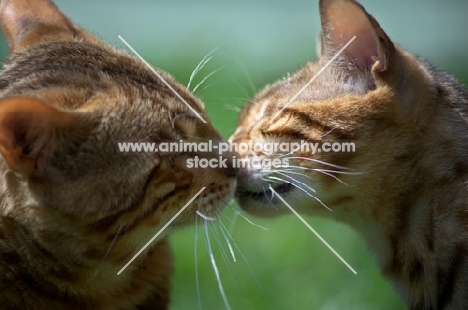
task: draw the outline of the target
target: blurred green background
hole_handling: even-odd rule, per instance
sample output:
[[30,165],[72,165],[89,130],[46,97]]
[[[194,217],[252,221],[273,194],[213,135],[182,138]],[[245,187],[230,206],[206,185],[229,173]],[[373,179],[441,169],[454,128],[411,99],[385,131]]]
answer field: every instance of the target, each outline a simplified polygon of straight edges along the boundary
[[[292,0],[218,1],[214,0],[156,1],[89,0],[75,1],[56,0],[57,5],[77,23],[117,47],[125,48],[116,35],[121,35],[152,64],[169,72],[186,85],[193,70],[205,55],[217,47],[214,57],[194,79],[191,89],[214,70],[219,70],[197,89],[196,94],[203,100],[214,124],[226,138],[235,131],[238,112],[244,103],[266,84],[274,81],[289,72],[294,72],[308,61],[315,59],[315,40],[319,30],[317,0]],[[294,215],[272,220],[262,220],[249,217],[254,222],[268,228],[268,232],[251,225],[228,209],[222,221],[230,230],[242,255],[233,244],[237,262],[233,261],[225,241],[220,249],[211,231],[211,244],[226,294],[232,309],[327,309],[402,309],[403,305],[387,283],[381,277],[372,257],[358,235],[346,226],[323,219],[307,218],[308,222],[358,271],[357,275],[352,274]],[[391,38],[412,52],[423,56],[460,79],[463,83],[468,84],[468,40],[466,34],[468,27],[468,0],[409,0],[381,1],[366,0],[361,3],[374,15]],[[198,267],[195,266],[195,227],[189,227],[172,235],[176,264],[172,309],[203,309],[214,310],[226,308],[220,293],[203,237],[205,232],[199,226],[197,244]],[[2,59],[8,54],[3,37],[0,42],[0,55]],[[196,269],[199,277],[197,294]]]

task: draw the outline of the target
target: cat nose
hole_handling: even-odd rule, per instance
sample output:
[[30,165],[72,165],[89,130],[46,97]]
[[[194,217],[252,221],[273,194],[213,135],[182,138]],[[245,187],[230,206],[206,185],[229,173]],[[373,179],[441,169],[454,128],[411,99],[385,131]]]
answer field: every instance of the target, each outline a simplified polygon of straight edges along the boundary
[[225,168],[227,177],[232,178],[236,178],[240,170],[238,169],[240,168],[235,165],[235,158],[233,158],[232,155],[229,159],[228,157],[226,163],[227,164],[227,168]]

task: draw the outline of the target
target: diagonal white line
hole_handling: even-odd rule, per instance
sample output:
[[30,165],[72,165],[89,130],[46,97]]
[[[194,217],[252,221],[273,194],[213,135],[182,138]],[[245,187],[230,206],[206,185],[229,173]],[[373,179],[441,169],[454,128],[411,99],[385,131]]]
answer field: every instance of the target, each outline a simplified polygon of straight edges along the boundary
[[157,234],[136,254],[116,275],[120,275],[137,257],[155,240],[172,222],[189,206],[191,202],[192,202],[200,195],[202,191],[206,189],[206,187],[204,187],[189,201],[188,201],[186,205],[180,210],[177,213]]
[[279,116],[298,96],[316,79],[333,61],[356,39],[355,35],[348,43],[339,50],[337,54],[332,57],[325,65],[325,66],[320,69],[299,91],[286,103],[280,111],[276,113],[272,119],[270,119],[269,123],[271,122]]
[[118,38],[136,55],[153,73],[171,90],[188,108],[192,110],[192,111],[203,123],[207,123],[197,111],[189,105],[187,101],[165,80],[149,63],[145,61],[143,57],[129,44],[119,35],[118,34]]
[[321,241],[341,260],[354,274],[357,274],[357,272],[339,255],[322,237],[304,220],[282,197],[273,189],[271,185],[269,187],[272,192],[291,210],[294,214],[295,215],[308,227],[319,239]]

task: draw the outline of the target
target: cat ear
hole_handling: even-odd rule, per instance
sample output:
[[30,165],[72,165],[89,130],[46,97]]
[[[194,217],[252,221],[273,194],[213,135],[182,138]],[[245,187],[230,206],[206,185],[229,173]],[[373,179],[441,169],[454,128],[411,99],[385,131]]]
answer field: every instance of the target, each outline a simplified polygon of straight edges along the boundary
[[80,35],[81,31],[63,14],[59,10],[50,0],[1,0],[0,9],[0,23],[9,45],[10,53],[17,51],[34,44],[46,41],[68,41]]
[[10,169],[21,174],[30,175],[34,173],[38,168],[38,164],[39,160],[47,155],[51,150],[51,146],[56,138],[58,132],[69,125],[73,122],[73,116],[69,113],[59,111],[51,107],[36,99],[17,97],[0,100],[0,152],[3,156]]
[[354,62],[356,66],[364,70],[371,69],[382,72],[387,70],[390,61],[395,49],[393,44],[373,16],[367,13],[366,11],[360,4],[353,0],[320,0],[320,10],[322,30],[322,53],[330,56],[333,56],[355,36],[354,40],[342,53],[346,55]]

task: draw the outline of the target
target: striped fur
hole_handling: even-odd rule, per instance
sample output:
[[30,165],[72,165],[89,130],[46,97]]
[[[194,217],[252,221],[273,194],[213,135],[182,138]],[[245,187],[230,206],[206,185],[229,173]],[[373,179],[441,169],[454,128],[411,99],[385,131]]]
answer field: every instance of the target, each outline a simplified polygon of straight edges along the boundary
[[[296,142],[302,140],[313,142],[355,142],[357,152],[321,153],[312,154],[303,152],[280,157],[292,157],[288,164],[299,168],[272,171],[244,167],[239,173],[237,195],[243,209],[261,216],[282,214],[286,210],[281,201],[266,190],[270,184],[301,213],[330,217],[349,224],[362,234],[371,250],[375,253],[382,273],[393,285],[410,309],[465,309],[468,302],[468,91],[452,77],[392,43],[372,16],[353,0],[321,0],[320,5],[322,24],[322,56],[318,61],[307,64],[303,69],[265,88],[249,102],[240,116],[238,129],[230,139],[235,142]],[[271,123],[274,116],[324,65],[355,34],[357,39],[295,100]],[[242,153],[245,158],[275,158],[282,154]],[[328,212],[318,200],[334,210]]]
[[[170,297],[170,279],[173,272],[171,251],[164,235],[160,237],[118,276],[117,272],[205,185],[206,190],[178,217],[168,229],[194,223],[197,210],[209,215],[221,209],[234,191],[236,171],[232,169],[188,169],[184,161],[195,154],[173,153],[119,153],[118,142],[167,142],[183,140],[224,141],[210,123],[204,124],[139,60],[102,43],[73,24],[48,0],[2,0],[0,10],[0,20],[12,53],[0,74],[0,167],[0,309],[167,309]],[[204,119],[208,120],[202,103],[166,73],[160,72],[168,82]],[[206,154],[196,154],[201,157],[215,155]]]

